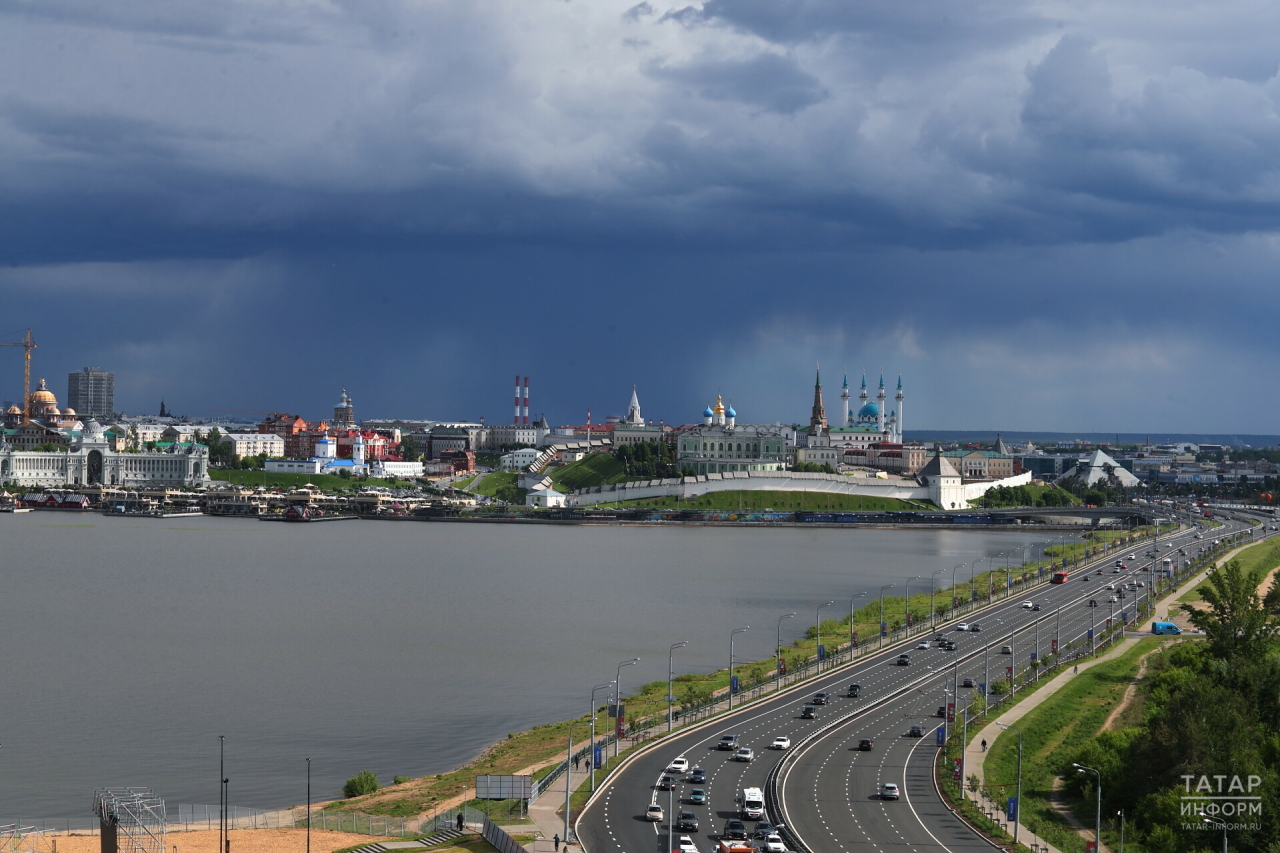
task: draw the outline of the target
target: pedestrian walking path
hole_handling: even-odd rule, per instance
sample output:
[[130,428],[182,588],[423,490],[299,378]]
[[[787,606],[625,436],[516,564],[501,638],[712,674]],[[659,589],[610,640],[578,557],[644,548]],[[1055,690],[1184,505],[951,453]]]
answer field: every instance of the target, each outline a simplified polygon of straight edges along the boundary
[[389,841],[372,843],[356,849],[351,853],[383,853],[383,851],[402,849],[421,849],[425,847],[433,847],[463,837],[464,832],[456,830],[445,830],[424,838],[408,841]]

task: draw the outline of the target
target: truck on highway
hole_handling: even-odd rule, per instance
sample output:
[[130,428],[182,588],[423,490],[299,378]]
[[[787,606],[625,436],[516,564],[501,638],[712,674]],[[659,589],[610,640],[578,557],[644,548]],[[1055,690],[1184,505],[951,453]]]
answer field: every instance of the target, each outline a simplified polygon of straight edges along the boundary
[[744,819],[758,820],[764,816],[764,795],[762,789],[749,787],[743,790],[741,800],[741,814]]
[[1056,584],[1064,584],[1068,582],[1069,578],[1069,572],[1064,570],[1065,571],[1055,571],[1051,579],[1051,583]]

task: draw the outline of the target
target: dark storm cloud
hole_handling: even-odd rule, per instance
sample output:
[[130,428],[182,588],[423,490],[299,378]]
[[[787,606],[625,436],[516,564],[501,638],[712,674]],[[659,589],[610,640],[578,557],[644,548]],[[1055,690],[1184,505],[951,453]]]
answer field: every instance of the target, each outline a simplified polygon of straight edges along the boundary
[[669,81],[688,87],[704,98],[717,101],[737,101],[767,111],[791,115],[804,108],[825,100],[828,96],[816,77],[800,69],[792,58],[768,53],[742,60],[700,60],[678,65],[652,64],[645,72],[656,79]]
[[[1187,420],[1185,428],[1247,427],[1276,413],[1246,386],[1277,377],[1224,378],[1209,366],[1221,358],[1277,363],[1271,333],[1280,195],[1275,32],[1280,11],[1260,3],[1170,8],[1154,3],[1065,6],[764,0],[541,2],[234,2],[197,6],[151,1],[34,0],[0,5],[0,285],[7,315],[45,335],[40,358],[123,364],[121,386],[147,401],[191,383],[210,399],[246,408],[329,406],[338,374],[353,370],[365,413],[469,417],[503,411],[510,371],[535,372],[552,420],[580,420],[587,405],[619,410],[633,381],[659,418],[686,419],[718,388],[733,384],[736,404],[768,420],[803,416],[812,361],[910,376],[917,425],[1040,427],[1143,428],[1145,415]],[[359,359],[281,383],[262,364],[288,363],[338,332],[360,341]],[[1243,400],[1240,424],[1213,424],[1215,413],[1184,406],[1187,379]]]

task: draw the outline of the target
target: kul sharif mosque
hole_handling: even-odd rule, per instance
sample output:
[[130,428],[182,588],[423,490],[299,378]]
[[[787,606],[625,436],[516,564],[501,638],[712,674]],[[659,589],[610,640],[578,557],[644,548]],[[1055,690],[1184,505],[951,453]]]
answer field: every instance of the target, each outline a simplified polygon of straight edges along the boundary
[[783,424],[738,424],[736,411],[718,395],[715,404],[704,409],[702,425],[682,432],[677,441],[677,459],[681,465],[699,474],[741,471],[761,471],[782,470],[791,461],[789,448],[799,448],[795,460],[835,463],[844,449],[865,449],[874,445],[902,442],[903,384],[900,376],[894,400],[897,407],[886,415],[887,394],[882,374],[876,400],[870,400],[865,374],[859,395],[860,407],[856,413],[851,412],[851,396],[846,374],[841,393],[842,411],[838,426],[830,427],[827,419],[819,368],[815,379],[813,408],[808,429],[799,431]]

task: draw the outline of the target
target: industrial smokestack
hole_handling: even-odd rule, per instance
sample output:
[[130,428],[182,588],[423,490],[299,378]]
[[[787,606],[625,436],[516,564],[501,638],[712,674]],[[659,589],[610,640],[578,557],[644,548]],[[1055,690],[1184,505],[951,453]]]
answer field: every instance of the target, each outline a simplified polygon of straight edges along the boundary
[[524,398],[522,423],[527,426],[529,423],[529,377],[525,376],[524,379]]
[[514,414],[513,424],[518,425],[520,422],[520,406],[521,402],[520,385],[520,376],[516,374],[515,381],[515,391]]

